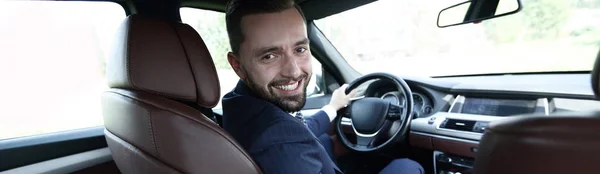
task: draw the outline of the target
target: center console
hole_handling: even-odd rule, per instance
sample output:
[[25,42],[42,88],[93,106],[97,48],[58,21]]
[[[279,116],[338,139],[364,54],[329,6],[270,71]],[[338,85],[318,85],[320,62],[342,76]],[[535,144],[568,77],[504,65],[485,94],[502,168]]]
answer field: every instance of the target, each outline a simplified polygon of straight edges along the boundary
[[507,117],[530,114],[541,115],[548,115],[555,110],[554,103],[550,100],[546,98],[529,98],[493,97],[469,96],[457,95],[452,102],[447,112],[437,112],[425,118],[417,118],[412,120],[409,141],[412,146],[433,150],[434,170],[436,174],[458,174],[471,173],[477,153],[480,139],[484,134],[488,125],[497,120],[501,120]]
[[474,164],[474,159],[472,158],[466,157],[462,157],[445,153],[438,151],[434,151],[434,157],[433,155],[434,163],[434,169],[436,174],[470,174],[472,168]]

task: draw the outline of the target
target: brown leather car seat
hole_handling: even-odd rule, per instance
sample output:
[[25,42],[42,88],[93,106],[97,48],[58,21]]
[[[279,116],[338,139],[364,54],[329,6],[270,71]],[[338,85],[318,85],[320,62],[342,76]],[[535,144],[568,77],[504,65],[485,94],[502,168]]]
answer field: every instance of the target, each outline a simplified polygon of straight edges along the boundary
[[[533,174],[597,173],[600,166],[600,108],[595,112],[573,112],[557,113],[550,116],[530,116],[516,117],[490,123],[480,142],[473,170],[475,174],[518,174],[522,173]],[[600,97],[600,52],[592,73],[592,87],[596,96]]]
[[193,28],[185,24],[150,18],[138,15],[134,15],[125,19],[117,33],[113,53],[107,62],[107,79],[110,89],[103,94],[102,101],[106,138],[114,160],[122,173],[236,173],[260,173],[259,169],[245,151],[220,127],[201,113],[197,108],[212,108],[218,103],[220,92],[219,83],[213,61],[203,41]]

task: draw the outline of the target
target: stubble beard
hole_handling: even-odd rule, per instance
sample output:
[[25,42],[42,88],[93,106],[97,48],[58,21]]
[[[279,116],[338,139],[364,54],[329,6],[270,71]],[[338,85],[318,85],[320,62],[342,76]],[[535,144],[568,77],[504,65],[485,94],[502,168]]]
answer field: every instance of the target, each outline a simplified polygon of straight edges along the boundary
[[[308,83],[310,80],[310,76],[305,73],[297,78],[293,79],[281,79],[275,80],[271,82],[267,85],[267,89],[261,88],[263,87],[254,82],[252,76],[245,71],[242,72],[245,74],[246,79],[244,80],[251,91],[258,95],[261,98],[269,102],[274,104],[286,112],[296,112],[301,110],[304,106],[306,102],[306,94]],[[303,81],[302,92],[299,94],[291,96],[281,96],[274,92],[272,87],[276,84],[286,81],[290,81],[291,80],[297,81],[301,80]]]

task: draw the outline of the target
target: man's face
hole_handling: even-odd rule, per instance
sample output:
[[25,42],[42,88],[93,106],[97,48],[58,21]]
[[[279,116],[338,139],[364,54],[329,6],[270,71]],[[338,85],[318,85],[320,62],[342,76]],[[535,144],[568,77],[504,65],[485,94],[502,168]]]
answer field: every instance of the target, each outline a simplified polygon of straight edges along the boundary
[[242,34],[245,40],[241,43],[238,56],[231,53],[227,56],[230,63],[238,75],[249,87],[254,92],[264,99],[275,104],[285,111],[290,112],[298,111],[304,106],[306,99],[306,88],[312,72],[310,52],[306,26],[302,17],[295,7],[276,13],[267,13],[244,16],[241,21]]

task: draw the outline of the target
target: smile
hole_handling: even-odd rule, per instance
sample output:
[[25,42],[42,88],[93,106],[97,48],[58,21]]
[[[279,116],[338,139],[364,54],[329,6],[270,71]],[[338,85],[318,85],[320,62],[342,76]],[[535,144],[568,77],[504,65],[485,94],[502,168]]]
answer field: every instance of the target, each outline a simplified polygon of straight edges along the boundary
[[298,88],[299,85],[301,81],[299,81],[297,82],[292,84],[284,85],[278,85],[274,86],[275,88],[286,91],[292,91]]

